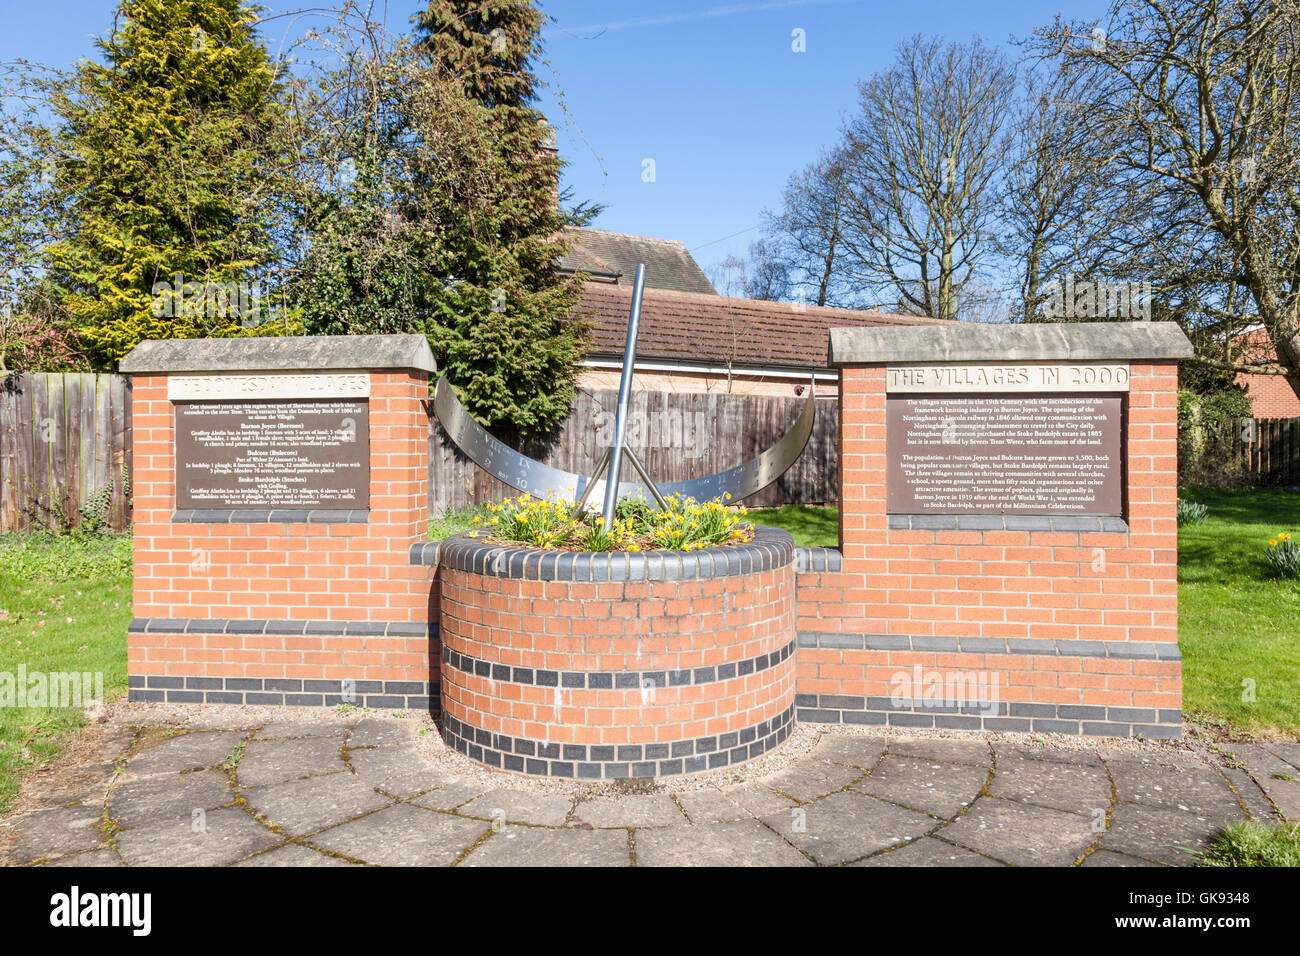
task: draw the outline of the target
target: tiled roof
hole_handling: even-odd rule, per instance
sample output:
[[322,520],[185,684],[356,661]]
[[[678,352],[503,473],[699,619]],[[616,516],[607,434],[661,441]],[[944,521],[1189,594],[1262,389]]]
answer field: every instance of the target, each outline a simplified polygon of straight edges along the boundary
[[709,294],[717,294],[707,277],[680,241],[628,235],[587,228],[573,228],[566,231],[576,240],[573,248],[560,260],[560,270],[566,272],[583,271],[598,279],[631,287],[637,264],[644,263],[646,267],[646,287]]
[[[639,359],[758,368],[828,368],[829,328],[880,325],[922,325],[945,324],[942,320],[726,297],[646,288],[643,297],[637,354]],[[593,323],[590,358],[622,357],[631,300],[631,286],[587,281],[582,291],[579,312]]]

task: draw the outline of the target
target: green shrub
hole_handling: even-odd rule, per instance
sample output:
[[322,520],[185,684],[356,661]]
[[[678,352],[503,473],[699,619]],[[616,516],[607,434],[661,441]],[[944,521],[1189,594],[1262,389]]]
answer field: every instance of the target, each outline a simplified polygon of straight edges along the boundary
[[1178,447],[1180,484],[1231,487],[1245,484],[1250,477],[1237,450],[1237,439],[1241,426],[1241,420],[1253,414],[1249,399],[1244,390],[1234,387],[1205,394],[1182,390],[1178,394]]
[[1265,557],[1270,567],[1279,577],[1290,578],[1300,578],[1300,543],[1295,540],[1289,532],[1282,532],[1270,540]]
[[1179,526],[1194,524],[1204,520],[1208,514],[1208,508],[1204,504],[1180,498],[1177,501],[1177,522]]

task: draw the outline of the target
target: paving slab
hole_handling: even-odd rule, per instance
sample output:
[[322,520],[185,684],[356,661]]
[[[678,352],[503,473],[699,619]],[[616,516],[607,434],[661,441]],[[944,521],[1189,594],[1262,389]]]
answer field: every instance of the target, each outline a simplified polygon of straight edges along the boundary
[[348,762],[359,778],[395,797],[405,799],[422,792],[444,786],[454,781],[452,777],[429,766],[408,748],[399,746],[385,746],[348,751]]
[[254,739],[246,745],[236,770],[236,779],[241,788],[260,787],[345,770],[340,741],[335,737],[259,741]]
[[993,758],[992,750],[987,742],[976,740],[932,738],[904,738],[890,738],[887,744],[887,751],[892,754],[911,756],[926,759],[987,767],[991,766]]
[[1252,819],[1264,821],[1278,821],[1280,817],[1276,809],[1255,780],[1244,770],[1229,768],[1223,768],[1224,775],[1236,790],[1237,797],[1243,804]]
[[125,829],[148,824],[191,821],[196,811],[209,811],[233,803],[235,798],[227,772],[220,770],[203,770],[190,773],[153,776],[120,782],[108,792],[106,805],[109,816],[118,828]]
[[992,745],[995,763],[1000,763],[1005,757],[1047,761],[1084,766],[1095,766],[1099,758],[1104,758],[1105,754],[1099,751],[1056,748],[1046,744],[1037,745],[1004,743],[996,740]]
[[801,803],[808,802],[844,789],[864,775],[865,771],[857,767],[848,767],[819,760],[805,759],[788,769],[760,781],[763,785],[780,792]]
[[386,718],[365,718],[356,723],[348,737],[347,743],[350,748],[392,745],[408,743],[418,736],[423,725],[414,719],[406,718],[390,717]]
[[453,780],[433,790],[410,798],[411,803],[430,809],[449,811],[468,803],[486,792],[490,788],[474,781],[460,779]]
[[637,866],[740,866],[745,867],[810,866],[809,860],[780,836],[756,820],[744,820],[730,822],[655,830],[634,830]]
[[334,720],[318,719],[296,720],[287,719],[271,721],[261,726],[255,733],[256,740],[309,738],[320,737],[345,737],[358,721],[354,719],[338,719]]
[[739,784],[724,787],[722,792],[731,801],[751,815],[757,817],[785,810],[796,805],[796,801],[765,786],[757,784]]
[[118,833],[116,840],[118,851],[127,864],[134,866],[214,866],[228,864],[275,844],[284,839],[259,823],[242,808],[223,808],[204,814],[202,829],[196,830],[191,820],[144,826]]
[[631,865],[628,834],[622,830],[555,829],[515,826],[508,826],[482,841],[457,867],[521,866],[536,867],[625,867]]
[[1297,768],[1297,776],[1300,776],[1300,742],[1269,742],[1263,746],[1268,752]]
[[1279,779],[1273,775],[1262,779],[1256,778],[1258,783],[1271,801],[1288,821],[1300,821],[1300,780],[1294,779]]
[[1222,829],[1222,822],[1162,807],[1152,807],[1126,803],[1116,806],[1110,825],[1100,841],[1100,848],[1120,851],[1131,855],[1177,866],[1194,866],[1199,861],[1192,851],[1204,851]]
[[596,797],[578,802],[574,808],[570,820],[570,826],[598,828],[667,827],[684,825],[689,821],[669,795],[660,793]]
[[1112,799],[1111,781],[1099,758],[1083,763],[1068,763],[1028,759],[1008,755],[999,759],[994,777],[987,790],[992,795],[1075,813],[1094,814],[1100,810],[1103,816]]
[[313,835],[307,843],[365,862],[386,866],[448,866],[491,829],[484,822],[423,809],[407,804],[398,804]]
[[1242,815],[1241,804],[1223,777],[1209,767],[1176,765],[1150,760],[1129,758],[1108,760],[1107,765],[1114,780],[1117,799],[1146,806],[1156,806],[1230,820]]
[[1005,864],[962,847],[956,846],[931,837],[924,837],[896,849],[880,853],[848,865],[858,867],[1005,867]]
[[84,868],[123,868],[127,866],[113,849],[102,849],[61,857],[43,865],[51,867]]
[[868,738],[828,733],[820,738],[811,753],[811,757],[828,762],[845,764],[867,770],[874,766],[885,752],[885,742],[878,738]]
[[102,807],[78,805],[77,806],[39,810],[13,817],[7,821],[7,828],[17,834],[17,841],[4,857],[8,863],[27,863],[43,857],[50,857],[96,848],[107,840],[102,828]]
[[1247,771],[1285,818],[1292,821],[1300,821],[1300,775],[1292,764],[1273,753],[1269,748],[1276,749],[1276,744],[1263,745],[1243,745],[1234,747],[1233,752],[1244,765]]
[[786,812],[765,816],[762,821],[821,865],[836,865],[852,861],[889,846],[919,837],[939,825],[935,818],[847,790]]
[[482,818],[498,824],[504,823],[525,824],[554,827],[563,826],[573,806],[574,801],[564,796],[505,789],[496,789],[476,798],[455,810],[459,815]]
[[986,783],[989,773],[987,767],[937,762],[933,760],[890,754],[869,775],[853,785],[853,790],[867,794],[945,819],[954,817],[972,803]]
[[393,803],[391,798],[375,792],[373,788],[346,771],[243,791],[242,795],[250,809],[287,835],[300,836],[350,819]]
[[967,813],[938,832],[943,838],[997,859],[1017,865],[1042,866],[1063,866],[1073,864],[1098,838],[1088,817],[1015,801],[985,796],[978,799]]
[[258,853],[233,865],[237,867],[355,867],[361,865],[300,844],[286,844],[262,853]]
[[130,747],[134,734],[116,734],[111,744],[96,747],[95,756],[106,758],[71,767],[42,767],[29,777],[23,788],[23,803],[28,807],[59,807],[77,803],[96,802],[101,804],[108,787],[118,776],[118,760]]
[[205,730],[184,733],[143,750],[130,759],[126,765],[126,771],[136,777],[196,770],[210,768],[223,764],[241,741],[247,737],[247,733],[240,731],[217,731]]
[[714,789],[696,791],[688,791],[677,794],[676,799],[691,823],[698,824],[724,822],[751,818],[751,814],[726,796],[722,791]]

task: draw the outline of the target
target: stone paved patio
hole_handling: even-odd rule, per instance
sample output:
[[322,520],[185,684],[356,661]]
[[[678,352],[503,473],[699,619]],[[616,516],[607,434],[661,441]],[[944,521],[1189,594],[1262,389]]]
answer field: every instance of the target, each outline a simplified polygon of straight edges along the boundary
[[419,722],[374,716],[271,720],[254,727],[181,730],[133,727],[117,718],[77,764],[26,789],[21,810],[0,823],[0,862],[10,865],[91,866],[210,865],[265,866],[446,865],[642,866],[711,865],[998,866],[1002,865],[1105,866],[1187,865],[1224,824],[1243,817],[1300,819],[1300,742],[1238,746],[1224,762],[1154,745],[1058,749],[1017,738],[975,739],[858,735],[828,727],[808,754],[773,775],[739,784],[630,792],[607,786],[597,793],[538,791],[500,774],[494,783],[446,772],[422,755]]

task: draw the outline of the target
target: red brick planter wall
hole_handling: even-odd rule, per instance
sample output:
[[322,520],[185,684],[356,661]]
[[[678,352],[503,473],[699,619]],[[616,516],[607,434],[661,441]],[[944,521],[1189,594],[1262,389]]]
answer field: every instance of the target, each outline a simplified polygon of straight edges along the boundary
[[441,675],[444,739],[472,758],[496,767],[533,774],[609,779],[690,773],[750,760],[784,740],[792,724],[795,593],[792,540],[786,532],[762,528],[751,545],[684,554],[579,555],[496,547],[461,536],[439,546]]

